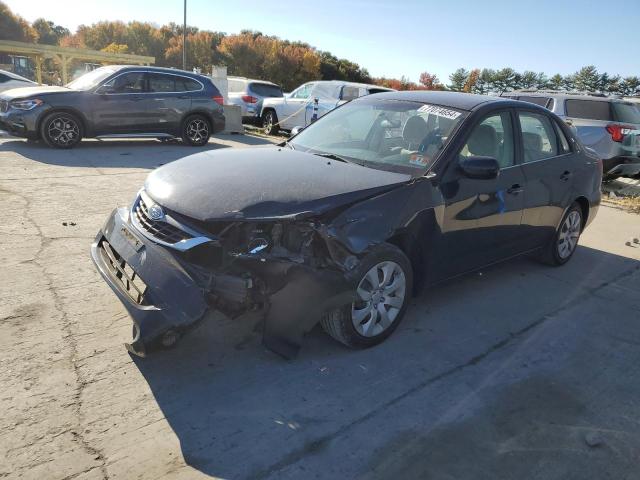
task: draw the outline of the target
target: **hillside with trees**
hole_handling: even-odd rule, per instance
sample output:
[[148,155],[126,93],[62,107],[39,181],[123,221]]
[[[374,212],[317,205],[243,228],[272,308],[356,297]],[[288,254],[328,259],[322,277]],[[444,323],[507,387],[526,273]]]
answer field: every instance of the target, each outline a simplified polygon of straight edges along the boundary
[[[618,75],[598,72],[595,66],[586,66],[571,75],[555,74],[549,77],[545,73],[529,71],[518,72],[508,67],[496,70],[486,68],[458,69],[449,76],[449,81],[446,85],[437,76],[426,71],[421,74],[417,83],[408,78],[372,78],[368,71],[356,63],[317,49],[304,42],[294,42],[258,32],[246,30],[236,34],[210,31],[187,26],[187,69],[197,67],[208,73],[213,65],[227,65],[229,74],[270,80],[281,85],[288,91],[307,81],[321,79],[330,80],[334,79],[377,84],[400,90],[449,90],[483,94],[492,93],[497,94],[517,89],[582,90],[613,94],[640,95],[640,79],[636,76],[622,77]],[[174,23],[159,26],[146,22],[103,21],[90,25],[80,25],[75,32],[42,18],[30,23],[10,10],[7,5],[0,1],[0,39],[83,48],[111,52],[155,56],[157,66],[182,68],[182,26]],[[47,61],[48,81],[52,82],[57,76],[53,62]]]

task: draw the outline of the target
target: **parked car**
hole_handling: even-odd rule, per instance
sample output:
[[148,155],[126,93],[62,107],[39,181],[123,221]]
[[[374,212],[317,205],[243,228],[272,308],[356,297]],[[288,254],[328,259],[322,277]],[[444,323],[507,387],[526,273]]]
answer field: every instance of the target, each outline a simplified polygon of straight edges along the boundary
[[410,297],[422,287],[531,251],[551,265],[565,265],[575,252],[580,234],[596,215],[600,201],[601,161],[583,146],[571,130],[554,114],[536,105],[492,97],[448,92],[394,92],[362,97],[345,104],[277,147],[212,150],[169,163],[151,173],[131,207],[113,210],[91,247],[94,264],[134,319],[134,338],[127,348],[140,356],[159,346],[170,346],[212,308],[234,317],[258,308],[264,313],[263,340],[267,347],[289,358],[297,353],[304,334],[320,322],[328,334],[346,345],[359,348],[379,344],[396,329],[408,307]]
[[0,94],[0,128],[15,136],[44,140],[47,145],[58,148],[70,148],[78,144],[83,137],[107,138],[112,137],[137,137],[166,138],[179,137],[187,144],[197,146],[206,144],[211,134],[224,130],[224,117],[222,107],[222,97],[209,78],[189,72],[155,67],[123,66],[105,66],[89,72],[63,87],[33,87],[10,90]]
[[551,110],[576,130],[578,136],[584,145],[593,149],[603,159],[605,178],[609,179],[621,176],[632,176],[640,174],[640,109],[638,105],[625,99],[589,93],[568,93],[553,91],[517,91],[503,94],[502,96],[541,105]]
[[228,103],[234,105],[240,106],[241,110],[243,123],[255,123],[258,103],[267,98],[283,98],[283,93],[281,87],[274,83],[266,81],[230,76],[228,79]]
[[[343,103],[369,94],[392,91],[392,89],[373,85],[341,81],[317,81],[304,84],[282,98],[267,99],[259,104],[257,113],[266,134],[271,135],[277,134],[279,130],[291,131],[294,127],[304,127],[312,123],[315,114],[319,118]],[[313,111],[316,98],[318,101],[317,112]]]
[[0,92],[12,89],[38,85],[38,83],[16,74],[15,73],[3,70],[0,70]]

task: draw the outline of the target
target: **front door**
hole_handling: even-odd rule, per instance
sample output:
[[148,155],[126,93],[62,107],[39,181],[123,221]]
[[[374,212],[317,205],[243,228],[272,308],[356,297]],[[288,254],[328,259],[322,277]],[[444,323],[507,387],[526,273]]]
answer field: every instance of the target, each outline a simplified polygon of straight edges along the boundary
[[114,78],[96,90],[95,110],[93,114],[96,135],[111,134],[142,133],[151,131],[157,115],[152,100],[148,94],[145,72],[137,71],[133,72],[127,72]]
[[313,82],[303,85],[294,91],[288,96],[283,99],[282,116],[278,111],[280,125],[286,129],[291,129],[297,126],[307,126],[306,115],[307,107],[313,104],[313,100],[311,94],[314,86]]
[[[445,172],[441,188],[444,200],[444,210],[441,222],[441,243],[439,247],[437,276],[446,277],[462,273],[519,253],[524,197],[524,177],[522,168],[516,161],[515,137],[512,112],[505,110],[489,114],[473,127],[464,145],[456,157],[449,160],[453,163]],[[500,168],[497,178],[489,180],[468,178],[456,167],[460,159],[473,156],[492,157],[498,161]]]

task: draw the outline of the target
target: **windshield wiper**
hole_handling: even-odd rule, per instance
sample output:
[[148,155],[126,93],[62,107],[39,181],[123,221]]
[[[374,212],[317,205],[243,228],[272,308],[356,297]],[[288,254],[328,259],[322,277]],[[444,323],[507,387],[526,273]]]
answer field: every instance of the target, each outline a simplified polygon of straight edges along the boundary
[[288,141],[284,141],[283,145],[293,150],[295,150],[295,149],[292,144]]
[[339,161],[346,163],[353,163],[345,158],[333,153],[314,153],[315,155],[334,160]]

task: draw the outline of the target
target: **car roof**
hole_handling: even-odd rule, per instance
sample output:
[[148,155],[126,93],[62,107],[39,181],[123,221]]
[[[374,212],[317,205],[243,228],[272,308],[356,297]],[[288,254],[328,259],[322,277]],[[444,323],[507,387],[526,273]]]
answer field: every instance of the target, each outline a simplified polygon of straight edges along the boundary
[[310,83],[321,84],[331,86],[349,86],[367,88],[374,88],[384,90],[391,92],[396,90],[385,87],[373,84],[369,84],[356,82],[352,82],[339,80],[316,80],[312,81],[306,82],[302,85]]
[[195,78],[210,78],[206,75],[200,74],[185,70],[165,67],[150,66],[140,65],[112,65],[109,67],[115,67],[118,71],[133,70],[141,70],[152,71],[162,73],[178,74]]
[[398,91],[379,93],[375,94],[377,99],[399,100],[412,101],[440,105],[468,111],[472,110],[480,105],[491,102],[498,103],[511,103],[514,101],[506,98],[458,92],[432,91],[420,90],[414,91]]
[[279,85],[273,82],[265,80],[248,78],[247,77],[235,76],[227,76],[228,81],[229,80],[236,80],[245,81],[248,83],[259,83],[271,85],[275,86],[280,87]]
[[539,90],[535,91],[525,90],[516,90],[501,94],[507,96],[511,95],[516,96],[544,97],[548,98],[565,99],[573,99],[593,101],[612,102],[625,102],[625,99],[615,96],[608,96],[604,94],[595,94],[591,92],[569,91],[551,91]]
[[4,74],[12,78],[19,80],[26,81],[34,83],[37,83],[27,78],[14,73],[9,71],[4,70],[0,70],[0,73]]

